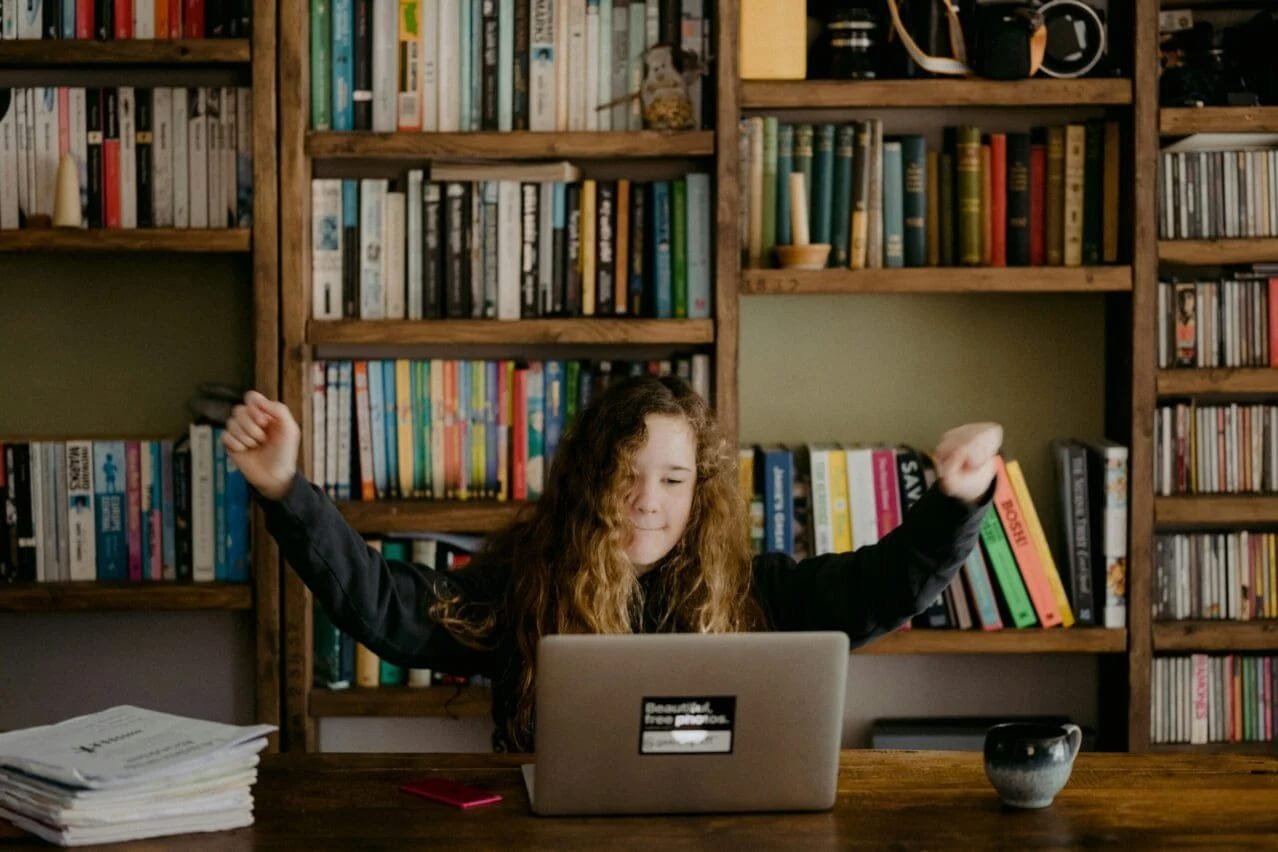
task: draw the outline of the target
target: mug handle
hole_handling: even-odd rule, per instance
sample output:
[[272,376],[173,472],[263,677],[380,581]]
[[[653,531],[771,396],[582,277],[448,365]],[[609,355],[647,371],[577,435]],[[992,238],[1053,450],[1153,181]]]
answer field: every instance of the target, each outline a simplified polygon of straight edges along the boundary
[[1071,761],[1076,757],[1080,749],[1082,736],[1081,728],[1077,724],[1068,723],[1062,726],[1065,729],[1070,747],[1070,757]]

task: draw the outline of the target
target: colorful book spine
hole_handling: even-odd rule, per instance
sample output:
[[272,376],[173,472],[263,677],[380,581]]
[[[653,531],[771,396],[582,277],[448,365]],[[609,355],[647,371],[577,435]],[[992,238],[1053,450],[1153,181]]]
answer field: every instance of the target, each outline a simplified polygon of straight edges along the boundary
[[904,243],[904,215],[903,188],[904,178],[902,156],[902,148],[899,141],[888,141],[883,144],[883,211],[882,215],[884,246],[884,266],[890,268],[899,268],[905,266]]
[[994,498],[994,507],[997,513],[1041,624],[1045,628],[1062,625],[1062,615],[1058,607],[1038,553],[1031,538],[1025,514],[1011,485],[1004,462],[1001,456],[996,459],[997,469]]

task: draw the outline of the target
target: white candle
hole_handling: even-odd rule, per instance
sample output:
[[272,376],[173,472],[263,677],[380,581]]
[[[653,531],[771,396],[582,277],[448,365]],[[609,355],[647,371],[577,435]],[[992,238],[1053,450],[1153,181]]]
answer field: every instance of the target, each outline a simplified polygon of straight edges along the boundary
[[793,245],[807,245],[809,241],[808,204],[803,172],[792,172],[789,176],[791,226]]

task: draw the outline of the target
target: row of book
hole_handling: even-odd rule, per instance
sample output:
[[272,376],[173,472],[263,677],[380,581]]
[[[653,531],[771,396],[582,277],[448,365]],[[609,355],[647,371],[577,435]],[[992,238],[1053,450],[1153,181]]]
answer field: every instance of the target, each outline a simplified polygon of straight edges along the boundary
[[1278,659],[1273,656],[1192,654],[1187,656],[1160,656],[1153,659],[1151,693],[1151,741],[1155,743],[1178,743],[1273,742],[1278,721]]
[[1240,493],[1278,493],[1278,405],[1234,403],[1218,405],[1203,405],[1190,401],[1158,405],[1154,426],[1155,469],[1154,484],[1157,495]]
[[248,485],[221,445],[220,428],[196,423],[178,440],[83,440],[0,444],[0,503],[5,507],[0,529],[0,580],[15,582],[97,581],[143,581],[248,582],[251,550]]
[[710,392],[709,355],[695,354],[685,358],[646,362],[556,360],[524,362],[509,361],[427,360],[314,361],[311,375],[312,477],[333,499],[371,501],[381,499],[457,499],[536,500],[542,493],[546,471],[564,432],[593,395],[601,392],[614,377],[647,373],[681,375],[707,400]]
[[[638,96],[647,71],[658,86],[678,85],[678,68],[700,68],[710,54],[712,2],[701,0],[403,0],[394,3],[369,0],[313,0],[310,7],[311,119],[312,129],[437,132],[530,130],[535,131],[641,130],[644,126]],[[691,87],[691,121],[708,126],[712,85],[698,75]],[[680,48],[690,56],[680,65],[646,52],[660,43]]]
[[[1160,239],[1201,239],[1278,237],[1278,136],[1253,136],[1254,143],[1237,144],[1225,150],[1179,150],[1190,145],[1211,143],[1194,142],[1195,137],[1164,149],[1160,159],[1158,209]],[[1231,135],[1224,138],[1246,139],[1247,135]]]
[[[1087,443],[1061,441],[1056,448],[1063,500],[1060,536],[1066,571],[1059,570],[1018,463],[1000,459],[991,512],[986,513],[977,547],[944,597],[918,619],[919,626],[993,628],[1079,625],[1114,627],[1125,626],[1126,524],[1126,448],[1107,442]],[[801,559],[809,555],[849,551],[878,541],[895,529],[933,481],[931,460],[912,448],[810,445],[799,448],[776,446],[742,449],[739,459],[740,488],[750,507],[752,546],[755,552],[784,552]]]
[[1157,362],[1160,369],[1194,367],[1278,367],[1278,265],[1255,265],[1251,272],[1236,272],[1228,279],[1187,281],[1172,279],[1159,282],[1157,295],[1158,337]]
[[[329,689],[392,687],[427,687],[435,685],[464,685],[491,686],[491,681],[482,675],[459,676],[432,669],[403,667],[379,658],[374,652],[336,627],[321,606],[315,603],[312,629],[313,663],[313,686]],[[442,541],[425,535],[411,538],[366,538],[369,547],[379,552],[389,561],[407,563],[400,568],[412,571],[419,565],[441,571],[459,570],[469,563],[473,550],[471,543],[447,536]]]
[[0,89],[0,230],[24,227],[36,216],[53,216],[57,170],[62,156],[69,154],[77,166],[82,226],[93,228],[141,228],[152,227],[207,228],[249,227],[252,213],[252,90],[246,87],[134,88],[37,87]]
[[1154,618],[1171,620],[1198,619],[1252,620],[1278,618],[1278,535],[1270,532],[1242,531],[1168,534],[1156,537],[1154,600]]
[[251,34],[252,0],[24,0],[0,3],[0,40],[21,39],[89,39],[106,40],[161,39],[245,38]]
[[[316,319],[488,318],[502,320],[556,316],[631,316],[665,318],[709,318],[712,288],[711,185],[709,174],[693,173],[671,181],[633,182],[628,180],[536,181],[513,179],[467,181],[464,176],[485,172],[484,167],[436,165],[428,182],[420,169],[410,171],[405,182],[382,179],[317,179],[312,182],[312,277],[313,315]],[[545,167],[522,167],[525,173],[546,172]]]
[[752,117],[741,121],[741,230],[748,267],[774,266],[773,247],[793,242],[790,174],[802,173],[807,197],[810,242],[831,244],[830,268],[954,266],[1089,265],[1118,261],[1120,131],[1115,120],[1041,128],[1031,132],[983,132],[972,126],[946,128],[942,149],[929,149],[924,135],[884,135],[882,120],[872,119],[845,124],[781,124],[773,117]]

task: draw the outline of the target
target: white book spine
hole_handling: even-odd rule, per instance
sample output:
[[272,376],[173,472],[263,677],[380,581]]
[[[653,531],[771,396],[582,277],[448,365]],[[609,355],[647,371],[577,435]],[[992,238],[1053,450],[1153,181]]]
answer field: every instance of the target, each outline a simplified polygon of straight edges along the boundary
[[692,373],[691,384],[694,390],[708,403],[713,404],[714,400],[711,396],[711,364],[710,355],[703,353],[692,354],[691,361]]
[[339,383],[340,370],[338,361],[325,362],[326,374],[325,379],[327,388],[326,395],[327,408],[326,429],[324,448],[324,462],[321,468],[324,489],[330,497],[335,497],[337,492],[338,464],[338,444],[340,429],[340,400]]
[[325,483],[325,459],[327,442],[326,433],[327,410],[325,361],[312,361],[311,366],[311,460],[309,480],[324,489]]
[[68,90],[69,106],[68,112],[69,124],[69,144],[68,149],[72,156],[76,166],[80,195],[81,226],[86,228],[88,223],[87,214],[88,197],[87,174],[87,121],[86,90],[82,87],[73,87]]
[[[13,5],[16,5],[17,22],[16,33],[18,39],[40,39],[42,35],[43,4],[44,0],[19,0]],[[57,2],[57,0],[46,0],[50,2]],[[6,0],[6,7],[10,1]]]
[[235,184],[236,190],[235,220],[237,227],[246,228],[252,226],[253,212],[253,112],[252,89],[248,87],[241,87],[237,89],[236,104]]
[[413,169],[408,172],[405,221],[406,225],[406,310],[408,319],[421,319],[423,315],[423,264],[422,213],[424,172],[420,169]]
[[458,3],[439,0],[439,23],[437,35],[437,47],[436,70],[438,101],[438,132],[458,132],[460,128],[460,60],[459,56],[460,26],[460,11]]
[[646,49],[653,47],[660,41],[660,3],[656,0],[652,0],[646,4],[645,35]]
[[554,269],[553,233],[554,203],[555,186],[553,182],[543,182],[539,187],[537,250],[538,264],[538,305],[542,315],[549,316],[553,307]]
[[93,482],[93,447],[91,441],[71,441],[66,444],[66,466],[68,529],[68,557],[69,579],[73,581],[91,581],[96,579],[96,536]]
[[222,121],[222,182],[223,192],[221,212],[217,227],[235,227],[237,220],[237,91],[235,87],[223,87],[221,91],[222,105],[221,117]]
[[533,131],[552,131],[556,130],[557,110],[557,66],[555,18],[555,0],[528,0],[531,4],[530,14],[529,77],[529,129]]
[[522,252],[521,187],[518,181],[498,181],[498,269],[497,320],[516,320],[521,318],[520,275]]
[[208,180],[209,141],[206,91],[203,87],[188,88],[188,164],[187,168],[188,190],[187,198],[190,228],[205,228],[209,227],[208,208],[209,185]]
[[34,159],[36,181],[32,199],[36,213],[52,216],[56,174],[59,157],[57,87],[40,87],[33,90],[35,95],[35,138]]
[[[0,229],[15,229],[19,226],[18,177],[17,107],[16,89],[8,89],[0,88]],[[11,5],[6,2],[6,10]]]
[[857,548],[877,542],[879,538],[877,523],[872,455],[872,450],[860,448],[846,451],[846,457],[848,472],[848,499],[853,525],[853,547]]
[[360,184],[360,319],[384,319],[386,315],[384,271],[384,215],[388,181],[384,179],[361,179]]
[[598,98],[598,78],[600,74],[600,0],[587,0],[584,25],[584,76],[583,80],[584,90],[582,94],[585,130],[592,131],[599,129]]
[[120,87],[118,96],[119,110],[119,125],[120,227],[125,228],[137,228],[136,128],[135,115],[136,102],[134,87]]
[[554,130],[563,132],[569,129],[569,105],[570,93],[568,88],[570,55],[569,42],[571,5],[579,0],[552,0],[554,7],[553,27],[555,71],[554,81],[555,95]]
[[209,87],[204,90],[204,100],[206,116],[206,138],[207,142],[206,163],[206,227],[214,229],[224,227],[222,220],[224,185],[222,176],[223,166],[223,127],[221,117],[221,104],[220,89],[216,87]]
[[498,0],[498,49],[496,69],[497,83],[497,103],[498,131],[507,132],[513,129],[514,75],[514,0]]
[[[644,72],[643,55],[647,49],[646,30],[646,17],[647,3],[631,0],[629,8],[628,53],[627,60],[629,81],[627,93],[639,93]],[[628,122],[627,130],[642,130],[641,100],[636,96],[627,103]]]
[[33,137],[31,131],[32,124],[30,119],[31,105],[30,90],[26,88],[14,88],[12,93],[16,107],[14,114],[16,147],[17,196],[20,220],[32,215],[31,200],[31,187],[33,183],[30,167]]
[[312,179],[312,234],[311,238],[313,318],[319,320],[342,319],[343,232],[341,221],[341,179]]
[[372,0],[372,15],[373,19],[372,74],[373,95],[372,108],[372,129],[376,132],[395,132],[397,125],[396,116],[398,31],[397,27],[398,9],[397,0]]
[[172,99],[172,125],[173,131],[172,158],[173,226],[177,228],[188,228],[190,223],[189,207],[188,160],[190,153],[190,119],[188,111],[189,90],[183,86],[171,89]]
[[350,466],[351,454],[352,418],[353,362],[345,360],[339,363],[338,403],[340,412],[338,440],[337,478],[336,491],[338,499],[351,499],[351,473]]
[[422,24],[419,56],[420,60],[420,70],[419,75],[422,91],[422,131],[427,132],[436,132],[439,128],[439,102],[438,60],[440,44],[440,3],[449,4],[449,0],[419,0],[420,4],[419,8]]
[[421,67],[420,53],[422,34],[419,0],[398,0],[397,28],[398,50],[396,117],[398,130],[415,132],[422,130],[422,89],[420,73]]
[[0,39],[7,40],[17,39],[18,3],[5,0],[0,6]]
[[568,131],[580,131],[586,129],[586,65],[587,60],[586,43],[586,0],[568,0],[567,37],[568,41],[565,86],[568,93]]
[[193,423],[188,430],[191,455],[191,524],[192,546],[192,579],[196,582],[212,582],[215,578],[214,503],[213,459],[213,426]]
[[612,0],[600,0],[596,40],[598,61],[596,65],[596,106],[595,113],[597,130],[608,131],[612,129],[612,108],[601,108],[612,100],[613,50],[613,18]]
[[174,227],[173,158],[173,131],[172,88],[158,87],[153,90],[153,144],[151,148],[153,184],[153,215],[155,227]]
[[[132,18],[133,34],[134,39],[156,39],[155,26],[155,2],[167,2],[167,0],[133,0],[133,14]],[[46,0],[46,2],[58,2],[58,0]]]
[[813,534],[815,555],[827,554],[834,551],[830,491],[830,471],[829,450],[811,448],[809,454],[811,483],[810,502],[810,522]]
[[383,225],[383,242],[385,313],[386,319],[403,319],[405,315],[405,255],[406,249],[405,240],[406,200],[404,192],[393,191],[386,193]]

